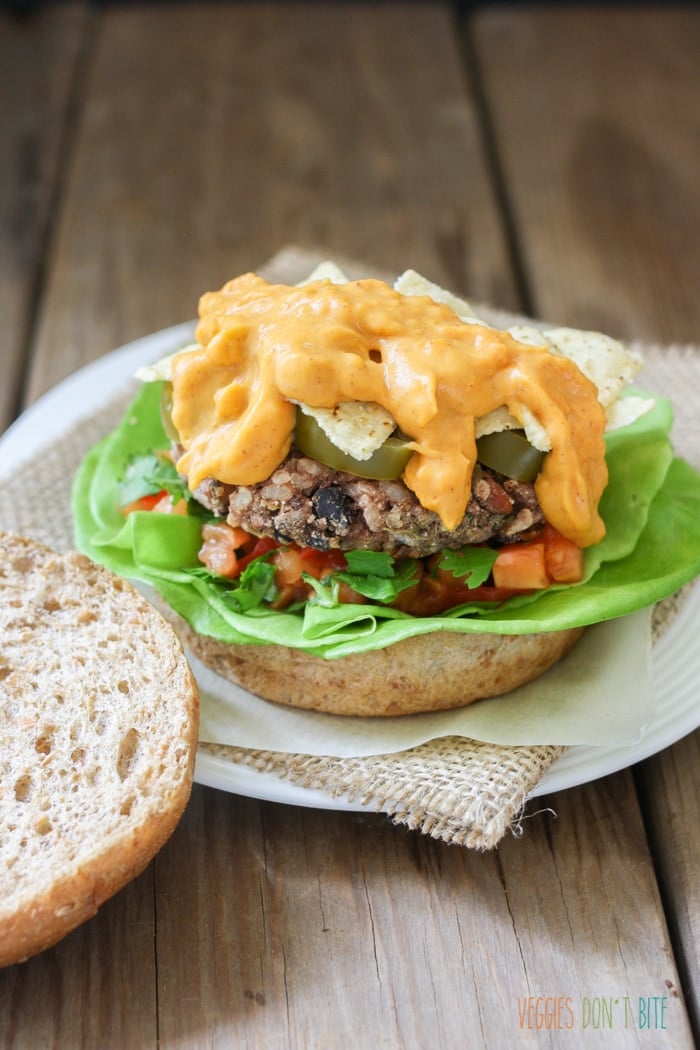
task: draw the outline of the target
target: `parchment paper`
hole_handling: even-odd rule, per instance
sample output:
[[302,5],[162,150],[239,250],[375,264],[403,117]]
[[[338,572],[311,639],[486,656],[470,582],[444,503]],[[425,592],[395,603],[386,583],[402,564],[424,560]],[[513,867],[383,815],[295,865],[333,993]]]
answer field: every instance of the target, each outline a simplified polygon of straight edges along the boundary
[[264,750],[344,757],[358,757],[406,750],[440,737],[456,736],[503,745],[544,744],[635,744],[654,711],[655,696],[650,673],[650,610],[643,610],[629,616],[588,629],[569,655],[541,678],[502,697],[481,701],[459,710],[387,719],[353,718],[289,709],[260,700],[216,675],[191,656],[202,697],[200,739],[206,742]]

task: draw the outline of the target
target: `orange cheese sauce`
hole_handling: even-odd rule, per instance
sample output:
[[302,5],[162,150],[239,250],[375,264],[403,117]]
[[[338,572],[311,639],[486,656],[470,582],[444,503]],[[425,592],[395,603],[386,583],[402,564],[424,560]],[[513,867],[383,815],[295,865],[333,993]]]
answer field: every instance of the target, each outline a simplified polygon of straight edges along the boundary
[[173,421],[185,450],[177,466],[193,489],[208,476],[233,485],[249,485],[266,479],[286,456],[292,444],[297,402],[328,408],[350,400],[377,402],[388,410],[415,447],[402,478],[425,508],[435,511],[449,530],[462,520],[470,497],[472,472],[476,461],[475,419],[505,405],[517,419],[525,405],[547,431],[552,445],[534,488],[547,521],[582,547],[598,542],[606,531],[596,509],[607,480],[604,443],[605,415],[594,386],[570,360],[520,343],[506,333],[460,321],[450,308],[423,296],[403,296],[381,281],[365,280],[336,285],[324,280],[297,287],[274,285],[248,273],[201,297],[196,335],[200,348],[181,352],[173,360]]

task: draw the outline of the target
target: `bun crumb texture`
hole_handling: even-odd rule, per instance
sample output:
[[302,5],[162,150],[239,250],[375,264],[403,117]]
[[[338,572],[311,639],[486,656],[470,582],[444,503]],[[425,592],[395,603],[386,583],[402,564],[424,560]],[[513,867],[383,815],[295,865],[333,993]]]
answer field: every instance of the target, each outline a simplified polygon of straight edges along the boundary
[[176,635],[159,613],[129,584],[77,553],[58,554],[34,541],[0,533],[0,876],[3,890],[0,900],[0,967],[19,961],[47,948],[94,914],[101,904],[142,871],[171,834],[190,796],[198,729],[198,691]]

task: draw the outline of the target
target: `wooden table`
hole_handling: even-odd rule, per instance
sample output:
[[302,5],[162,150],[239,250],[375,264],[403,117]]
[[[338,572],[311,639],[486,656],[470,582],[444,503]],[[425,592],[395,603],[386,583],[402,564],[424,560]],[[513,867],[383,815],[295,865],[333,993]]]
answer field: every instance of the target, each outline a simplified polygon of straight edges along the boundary
[[[448,4],[192,3],[93,7],[77,1],[0,14],[0,312],[3,323],[0,421],[3,425],[63,377],[127,340],[192,317],[199,294],[294,242],[398,272],[407,266],[478,300],[625,337],[691,342],[700,334],[700,13],[690,8],[451,8]],[[382,815],[295,808],[195,786],[185,818],[146,872],[54,950],[0,974],[0,1043],[3,1048],[324,1048],[691,1047],[700,1030],[700,733],[633,768],[531,804],[521,833],[485,855],[447,846],[392,824]]]

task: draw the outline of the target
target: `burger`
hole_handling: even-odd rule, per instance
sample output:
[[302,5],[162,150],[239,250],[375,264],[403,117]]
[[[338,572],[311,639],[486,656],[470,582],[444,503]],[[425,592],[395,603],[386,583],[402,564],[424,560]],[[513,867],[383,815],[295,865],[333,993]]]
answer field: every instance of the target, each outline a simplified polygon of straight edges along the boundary
[[607,335],[519,324],[502,331],[474,315],[468,304],[409,270],[394,282],[350,279],[328,262],[297,286],[273,284],[246,273],[201,298],[194,342],[138,370],[141,387],[118,428],[87,453],[75,480],[73,499],[77,546],[94,559],[151,587],[192,652],[215,671],[267,700],[341,715],[394,715],[449,709],[504,693],[536,678],[565,656],[588,625],[630,613],[669,595],[700,572],[700,476],[672,452],[669,402],[630,386],[643,364],[638,355]]

